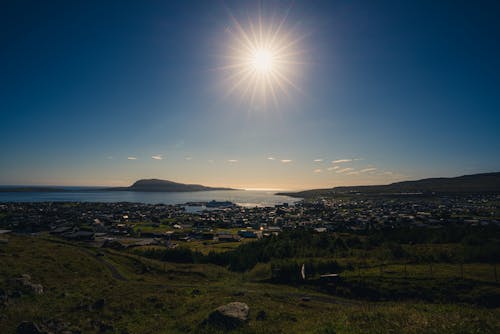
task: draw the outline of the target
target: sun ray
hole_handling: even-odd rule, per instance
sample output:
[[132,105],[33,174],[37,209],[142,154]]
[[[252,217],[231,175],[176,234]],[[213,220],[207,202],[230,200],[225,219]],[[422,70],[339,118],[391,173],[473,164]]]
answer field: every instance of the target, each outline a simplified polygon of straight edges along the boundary
[[261,14],[253,21],[249,20],[246,24],[243,24],[230,14],[232,26],[227,29],[229,39],[227,48],[228,52],[223,57],[226,63],[216,68],[225,73],[225,81],[228,86],[228,95],[232,95],[239,91],[242,97],[249,100],[251,104],[257,103],[261,104],[270,101],[277,107],[282,97],[290,98],[292,91],[301,92],[295,80],[300,69],[306,62],[302,59],[305,51],[300,48],[304,37],[298,34],[293,30],[287,30],[286,22],[289,15],[289,8],[279,20],[265,20]]

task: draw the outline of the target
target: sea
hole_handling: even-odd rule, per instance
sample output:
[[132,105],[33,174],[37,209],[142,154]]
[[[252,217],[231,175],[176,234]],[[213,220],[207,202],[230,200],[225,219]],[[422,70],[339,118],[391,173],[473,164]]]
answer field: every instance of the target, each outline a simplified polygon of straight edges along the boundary
[[191,202],[230,201],[238,205],[246,207],[261,207],[272,206],[285,203],[293,205],[301,199],[287,196],[276,195],[276,191],[252,190],[210,191],[186,192],[144,192],[122,191],[108,191],[85,188],[86,187],[67,187],[62,192],[54,191],[49,192],[43,191],[9,192],[0,192],[0,202],[127,202],[153,204],[167,204],[171,205],[180,204]]

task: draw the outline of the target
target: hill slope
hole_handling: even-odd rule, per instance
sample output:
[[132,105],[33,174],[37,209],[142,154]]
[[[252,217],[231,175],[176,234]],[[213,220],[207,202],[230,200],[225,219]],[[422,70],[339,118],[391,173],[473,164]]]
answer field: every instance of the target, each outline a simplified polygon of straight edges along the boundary
[[365,194],[389,194],[412,193],[422,193],[426,194],[431,193],[500,193],[500,171],[493,173],[486,173],[462,176],[450,178],[431,178],[412,181],[408,181],[398,182],[387,185],[359,186],[348,186],[336,187],[328,189],[318,189],[286,194],[286,195],[304,198],[318,196],[324,196],[338,194],[358,193]]
[[214,187],[209,187],[201,185],[195,184],[184,184],[166,180],[154,179],[143,179],[135,182],[135,183],[128,187],[109,188],[106,190],[121,191],[128,191],[151,192],[183,192],[202,191],[225,190],[235,190],[230,188]]

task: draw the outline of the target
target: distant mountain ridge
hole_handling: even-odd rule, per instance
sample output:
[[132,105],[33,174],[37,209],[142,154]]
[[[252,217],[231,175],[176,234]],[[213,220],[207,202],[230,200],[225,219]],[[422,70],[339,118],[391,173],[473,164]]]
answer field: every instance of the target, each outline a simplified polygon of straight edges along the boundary
[[129,187],[122,187],[108,188],[105,190],[116,191],[127,191],[150,192],[186,192],[203,191],[226,190],[236,190],[231,188],[217,187],[210,187],[197,184],[187,184],[179,183],[167,180],[155,179],[142,179],[137,181]]
[[358,186],[343,186],[326,189],[317,189],[291,193],[285,193],[284,195],[307,198],[307,197],[322,196],[356,193],[365,194],[390,194],[413,193],[424,193],[422,194],[439,193],[500,193],[500,172],[476,174],[449,178],[430,178],[412,181],[405,181],[384,185]]

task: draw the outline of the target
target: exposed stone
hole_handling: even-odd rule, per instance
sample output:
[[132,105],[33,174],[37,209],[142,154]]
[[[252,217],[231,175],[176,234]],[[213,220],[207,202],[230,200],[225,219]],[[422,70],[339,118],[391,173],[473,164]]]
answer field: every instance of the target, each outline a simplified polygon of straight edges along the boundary
[[15,284],[16,285],[20,287],[26,292],[30,292],[39,295],[39,294],[43,294],[43,287],[42,285],[37,283],[33,283],[31,280],[31,276],[28,274],[24,274],[19,277],[13,280]]
[[249,311],[250,310],[247,304],[240,302],[233,302],[221,306],[214,310],[204,322],[204,324],[225,329],[233,329],[241,326],[245,324],[248,319]]
[[22,274],[20,278],[21,280],[30,281],[31,281],[31,275],[27,274]]
[[25,285],[30,289],[36,294],[39,295],[39,294],[43,294],[43,286],[41,284],[37,284],[32,283]]

